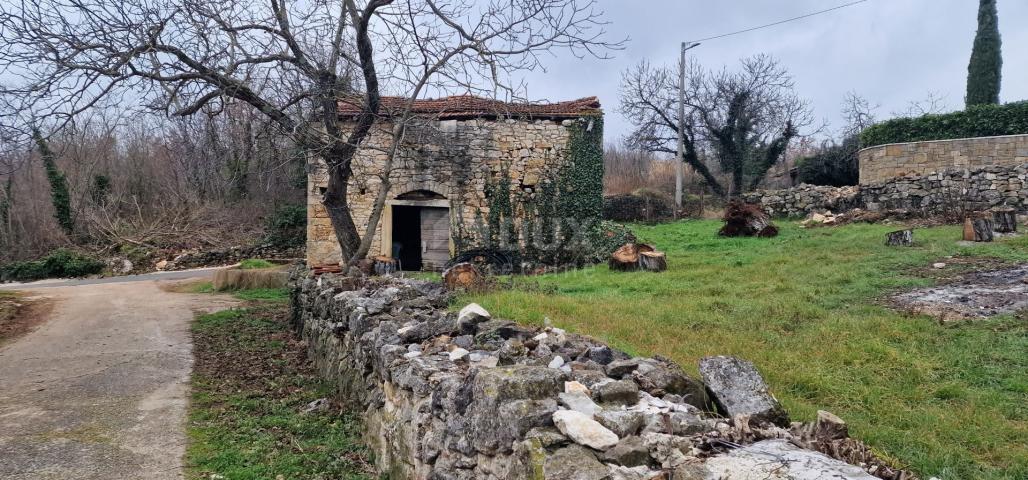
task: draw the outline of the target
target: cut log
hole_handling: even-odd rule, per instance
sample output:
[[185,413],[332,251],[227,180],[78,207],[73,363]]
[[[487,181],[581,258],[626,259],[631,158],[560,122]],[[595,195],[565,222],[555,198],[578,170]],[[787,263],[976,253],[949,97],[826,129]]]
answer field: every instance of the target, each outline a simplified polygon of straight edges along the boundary
[[379,255],[381,256],[376,256],[371,259],[373,261],[372,270],[376,275],[387,275],[392,274],[398,271],[399,267],[398,261],[392,257]]
[[974,236],[974,242],[989,242],[993,241],[993,228],[994,226],[992,218],[985,216],[979,216],[971,219]]
[[772,224],[769,216],[763,211],[759,205],[745,203],[739,200],[733,200],[727,206],[722,220],[726,223],[719,231],[720,236],[734,237],[742,236],[775,237],[778,233],[778,229]]
[[1003,208],[993,210],[994,231],[1000,233],[1014,233],[1017,229],[1017,213],[1015,209],[1011,208]]
[[631,243],[626,243],[613,252],[608,262],[609,269],[615,271],[636,271],[639,267],[639,248],[637,244]]
[[658,251],[639,252],[639,266],[644,270],[655,272],[665,271],[667,268],[666,254]]
[[473,289],[482,285],[484,281],[484,277],[480,270],[472,264],[466,262],[456,264],[444,271],[442,275],[444,282],[448,289],[452,290],[457,289]]
[[965,217],[963,226],[963,230],[962,237],[964,241],[974,241],[975,238],[974,233],[973,223],[971,217]]
[[885,245],[890,246],[913,246],[913,232],[909,229],[905,230],[896,231],[887,233]]

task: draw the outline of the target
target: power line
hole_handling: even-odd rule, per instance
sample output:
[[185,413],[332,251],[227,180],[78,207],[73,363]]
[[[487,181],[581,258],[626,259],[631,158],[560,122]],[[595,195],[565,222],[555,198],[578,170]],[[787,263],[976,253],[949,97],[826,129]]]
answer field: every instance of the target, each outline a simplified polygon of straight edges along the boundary
[[790,22],[818,15],[866,2],[869,0],[859,0],[820,11],[819,11],[787,19],[776,22],[758,26],[737,31],[691,41],[685,43],[690,43],[707,41],[749,32]]

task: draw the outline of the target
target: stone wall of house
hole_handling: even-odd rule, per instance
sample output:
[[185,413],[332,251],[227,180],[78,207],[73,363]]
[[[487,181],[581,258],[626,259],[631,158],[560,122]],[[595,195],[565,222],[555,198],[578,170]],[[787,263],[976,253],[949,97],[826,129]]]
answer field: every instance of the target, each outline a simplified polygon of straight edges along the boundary
[[[479,226],[488,213],[487,185],[495,184],[503,174],[510,177],[510,195],[534,195],[542,182],[547,181],[563,164],[571,125],[575,122],[590,123],[590,117],[570,120],[543,120],[487,119],[427,121],[408,129],[404,144],[398,151],[390,178],[389,200],[414,190],[427,190],[443,196],[450,202],[451,222],[472,239],[481,234]],[[386,151],[391,143],[390,124],[380,124],[372,134],[354,161],[354,174],[349,186],[349,201],[358,230],[363,234],[382,183],[380,177],[386,162]],[[340,251],[321,198],[328,180],[325,164],[316,159],[311,164],[308,185],[308,228],[307,253],[308,265],[336,264],[340,261]],[[382,227],[380,222],[371,249],[372,254],[379,254]]]
[[[872,457],[860,460],[864,468],[849,465],[808,449],[851,452],[869,450],[845,435],[845,424],[832,414],[820,413],[816,424],[792,424],[752,364],[734,357],[708,357],[699,362],[703,383],[684,374],[678,366],[662,358],[633,358],[594,340],[551,327],[531,328],[495,318],[474,303],[455,313],[446,311],[447,297],[439,284],[401,279],[358,279],[327,275],[313,277],[303,271],[295,273],[292,295],[294,324],[308,345],[309,355],[321,374],[335,385],[342,400],[364,414],[366,442],[374,454],[377,469],[389,479],[473,480],[688,480],[708,478],[812,478],[873,479],[864,469],[889,480],[900,475]],[[744,445],[726,454],[723,441]]]
[[744,195],[744,200],[750,203],[760,203],[768,213],[777,216],[804,216],[810,213],[830,210],[837,213],[857,208],[873,211],[904,210],[919,214],[940,214],[949,211],[975,211],[1004,206],[1016,208],[1020,213],[1028,213],[1028,162],[1014,166],[991,166],[974,169],[949,169],[925,175],[907,175],[872,184],[847,187],[816,186],[804,184],[790,189],[752,192]]
[[909,175],[926,175],[939,171],[957,169],[975,169],[991,166],[1014,166],[1028,163],[1028,135],[1012,135],[1008,136],[985,137],[893,144],[877,146],[864,149],[859,152],[859,181],[860,185],[881,183],[893,178]]

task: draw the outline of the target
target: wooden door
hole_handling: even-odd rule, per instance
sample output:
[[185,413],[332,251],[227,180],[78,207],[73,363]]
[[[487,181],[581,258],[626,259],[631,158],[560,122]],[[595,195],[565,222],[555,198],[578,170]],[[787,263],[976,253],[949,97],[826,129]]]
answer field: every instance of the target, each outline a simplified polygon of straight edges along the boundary
[[450,258],[449,243],[450,227],[449,208],[422,207],[420,216],[422,251],[422,270],[440,270]]

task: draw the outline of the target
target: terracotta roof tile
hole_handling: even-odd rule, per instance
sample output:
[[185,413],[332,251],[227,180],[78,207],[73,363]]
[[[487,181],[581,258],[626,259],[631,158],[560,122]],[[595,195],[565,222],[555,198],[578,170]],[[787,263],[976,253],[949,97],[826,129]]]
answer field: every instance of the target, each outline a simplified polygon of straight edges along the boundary
[[[585,115],[601,113],[599,100],[595,97],[588,97],[575,100],[550,103],[511,103],[469,95],[459,95],[440,98],[415,100],[413,107],[413,114],[433,117],[440,120],[453,119],[486,118],[495,118],[501,116],[554,119],[559,118],[575,118]],[[397,114],[404,108],[406,99],[402,97],[382,97],[380,114],[387,115]],[[360,113],[363,99],[352,101],[340,100],[338,105],[340,116],[354,116]]]

